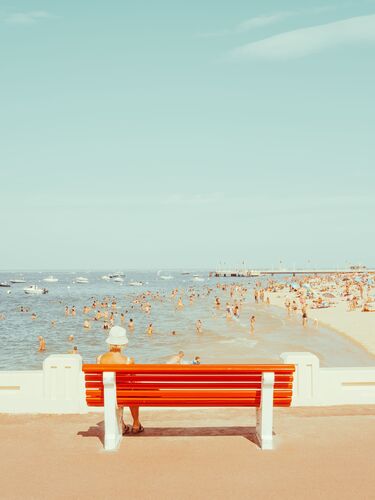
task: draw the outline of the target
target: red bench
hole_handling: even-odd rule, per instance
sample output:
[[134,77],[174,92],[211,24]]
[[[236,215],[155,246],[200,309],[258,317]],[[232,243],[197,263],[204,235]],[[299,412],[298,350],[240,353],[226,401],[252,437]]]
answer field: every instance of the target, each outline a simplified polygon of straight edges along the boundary
[[202,365],[198,366],[186,365],[109,365],[87,364],[82,366],[85,374],[87,404],[91,407],[104,407],[105,421],[105,449],[116,449],[121,439],[120,411],[122,406],[158,407],[256,407],[256,429],[261,449],[272,449],[273,415],[273,407],[290,407],[292,398],[294,365],[280,364],[238,365]]

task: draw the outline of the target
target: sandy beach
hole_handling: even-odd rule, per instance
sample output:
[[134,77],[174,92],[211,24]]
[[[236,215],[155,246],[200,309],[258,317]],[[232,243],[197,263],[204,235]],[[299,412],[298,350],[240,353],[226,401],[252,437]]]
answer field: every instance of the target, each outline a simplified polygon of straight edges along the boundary
[[[354,341],[364,347],[371,354],[375,355],[375,313],[364,313],[359,310],[349,311],[347,302],[339,302],[333,307],[318,309],[312,309],[308,310],[308,316],[310,323],[316,320],[321,324],[329,327],[349,337]],[[285,309],[285,299],[292,296],[287,290],[282,290],[273,293],[269,293],[271,304]]]
[[375,445],[375,405],[326,408],[299,408],[279,409],[275,410],[275,450],[269,452],[260,450],[254,441],[255,412],[244,409],[209,409],[180,411],[166,410],[144,412],[142,421],[146,429],[143,435],[124,437],[118,452],[104,452],[101,441],[103,420],[103,414],[75,415],[22,415],[0,415],[1,465],[1,497],[8,500],[60,498],[93,499],[130,498],[164,500],[172,499],[211,498],[218,499],[239,498],[332,499],[371,498],[375,487],[373,471],[373,449]]

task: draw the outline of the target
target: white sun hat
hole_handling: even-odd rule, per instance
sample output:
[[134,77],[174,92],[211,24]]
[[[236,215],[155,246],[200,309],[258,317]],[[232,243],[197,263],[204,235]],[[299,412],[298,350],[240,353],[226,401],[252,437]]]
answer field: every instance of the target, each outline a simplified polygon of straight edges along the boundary
[[105,342],[111,345],[124,345],[128,344],[128,339],[126,334],[126,330],[122,327],[118,326],[113,326],[110,330],[109,334]]

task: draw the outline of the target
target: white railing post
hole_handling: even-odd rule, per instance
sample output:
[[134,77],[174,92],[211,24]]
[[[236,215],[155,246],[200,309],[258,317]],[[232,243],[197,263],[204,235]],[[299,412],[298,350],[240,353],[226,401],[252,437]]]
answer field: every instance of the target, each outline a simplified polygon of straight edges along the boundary
[[103,372],[104,398],[104,426],[105,430],[104,443],[105,450],[115,450],[118,446],[122,438],[121,417],[122,408],[119,410],[117,406],[116,385],[116,379],[115,372]]
[[312,406],[316,405],[320,397],[320,386],[319,382],[320,376],[320,365],[319,358],[314,354],[307,352],[286,352],[279,355],[285,364],[294,364],[296,368],[293,385],[292,406]]
[[275,375],[273,372],[264,372],[262,375],[261,398],[261,407],[256,409],[256,433],[261,449],[273,449],[273,399]]

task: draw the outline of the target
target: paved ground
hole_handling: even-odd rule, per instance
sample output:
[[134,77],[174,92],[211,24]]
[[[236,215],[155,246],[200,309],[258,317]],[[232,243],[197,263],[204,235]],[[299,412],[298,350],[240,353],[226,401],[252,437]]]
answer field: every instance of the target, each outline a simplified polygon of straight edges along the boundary
[[151,411],[143,413],[142,423],[147,428],[143,435],[125,437],[118,452],[104,452],[102,448],[102,414],[60,416],[56,415],[23,416],[17,415],[0,415],[0,499],[107,499],[126,498],[134,500],[143,499],[255,499],[375,499],[375,406],[348,407],[293,409],[277,409],[275,416],[275,451],[261,451],[254,442],[254,410],[220,409],[177,411]]

